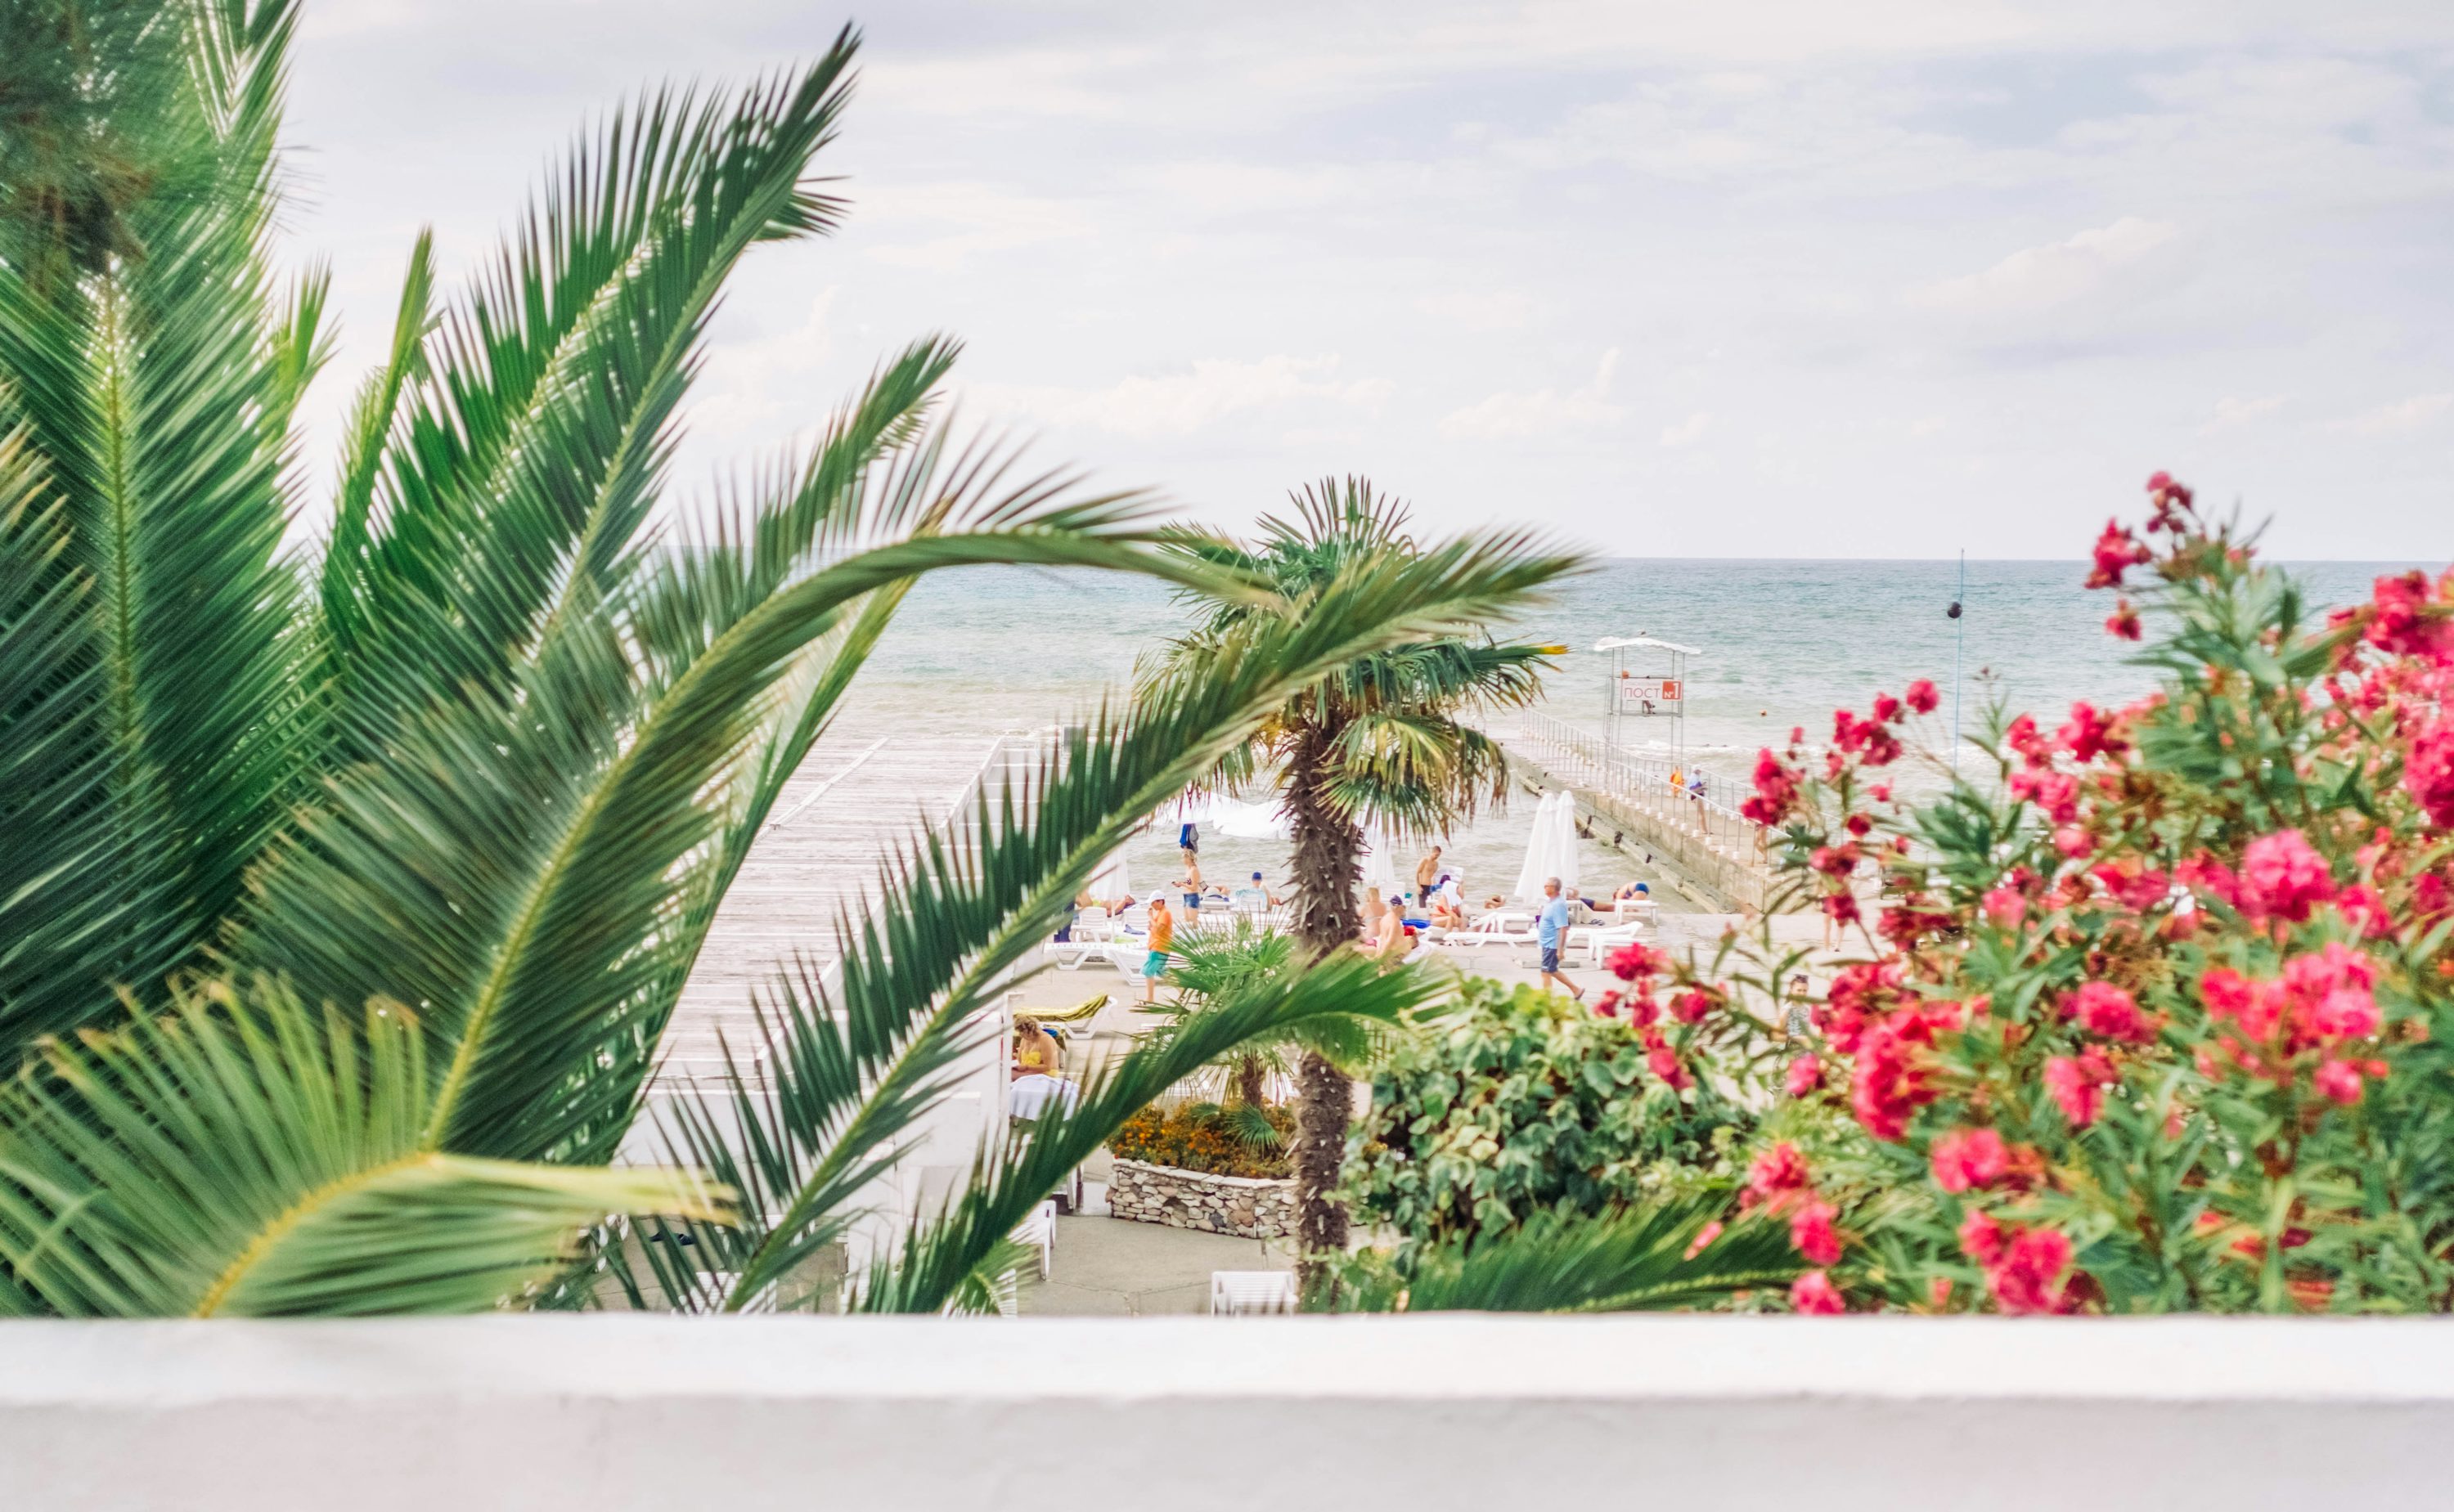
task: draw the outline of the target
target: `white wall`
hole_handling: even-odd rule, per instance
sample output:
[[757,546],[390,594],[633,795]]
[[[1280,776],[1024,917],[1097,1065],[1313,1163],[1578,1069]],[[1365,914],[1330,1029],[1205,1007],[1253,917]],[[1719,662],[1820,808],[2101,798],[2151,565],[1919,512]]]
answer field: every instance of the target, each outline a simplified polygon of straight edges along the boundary
[[1455,1317],[1408,1320],[1077,1321],[511,1319],[378,1323],[0,1323],[0,1488],[7,1505],[53,1512],[451,1512],[723,1508],[964,1509],[1425,1508],[1835,1512],[1863,1508],[2394,1510],[2454,1504],[2454,1334],[2436,1322],[1979,1322],[1678,1318],[1568,1320]]

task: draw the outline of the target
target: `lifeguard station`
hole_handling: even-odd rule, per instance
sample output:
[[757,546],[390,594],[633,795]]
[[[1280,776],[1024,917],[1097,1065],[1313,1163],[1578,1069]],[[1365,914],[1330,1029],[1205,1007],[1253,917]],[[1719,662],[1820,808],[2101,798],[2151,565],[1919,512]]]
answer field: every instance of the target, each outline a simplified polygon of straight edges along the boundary
[[[1690,660],[1701,654],[1697,648],[1645,635],[1601,639],[1593,648],[1611,657],[1607,692],[1606,744],[1613,765],[1625,760],[1633,741],[1664,746],[1672,765],[1684,766],[1684,714]],[[1636,731],[1622,728],[1631,720],[1638,724]]]

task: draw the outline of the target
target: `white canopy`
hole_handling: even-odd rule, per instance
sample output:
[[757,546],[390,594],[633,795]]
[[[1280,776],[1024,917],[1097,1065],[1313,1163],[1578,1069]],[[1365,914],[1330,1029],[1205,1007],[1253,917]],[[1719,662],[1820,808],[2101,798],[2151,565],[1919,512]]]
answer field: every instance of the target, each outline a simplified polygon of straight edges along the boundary
[[1120,848],[1108,856],[1093,873],[1087,885],[1090,894],[1096,899],[1110,900],[1132,895],[1127,856],[1124,849]]
[[1207,832],[1228,838],[1266,840],[1291,838],[1291,826],[1275,802],[1249,804],[1216,795],[1188,795],[1159,809],[1158,819],[1167,826],[1195,823]]
[[1531,901],[1541,898],[1543,882],[1556,875],[1565,890],[1579,886],[1578,852],[1573,794],[1563,789],[1545,794],[1536,807],[1526,860],[1516,888],[1516,896]]
[[1648,636],[1639,635],[1635,637],[1609,637],[1597,642],[1593,649],[1598,652],[1622,648],[1657,649],[1691,656],[1703,654],[1698,648]]

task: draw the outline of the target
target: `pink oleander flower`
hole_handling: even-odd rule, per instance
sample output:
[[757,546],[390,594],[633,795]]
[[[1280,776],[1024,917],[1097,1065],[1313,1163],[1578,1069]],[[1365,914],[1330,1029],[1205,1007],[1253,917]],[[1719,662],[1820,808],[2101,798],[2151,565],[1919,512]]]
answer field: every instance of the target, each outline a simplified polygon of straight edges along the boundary
[[2116,733],[2117,716],[2095,708],[2091,704],[2082,701],[2072,704],[2070,720],[2060,728],[2057,737],[2078,762],[2086,763],[2102,754],[2118,755],[2128,748],[2128,743]]
[[1814,1265],[1826,1266],[1839,1263],[1842,1246],[1834,1224],[1839,1210],[1835,1204],[1820,1199],[1809,1199],[1792,1211],[1790,1225],[1791,1242],[1802,1257]]
[[1700,989],[1691,988],[1678,994],[1672,999],[1669,1011],[1674,1019],[1680,1024],[1692,1025],[1699,1023],[1709,1014],[1719,1002],[1715,995]]
[[2417,733],[2406,752],[2403,785],[2432,824],[2442,828],[2454,828],[2454,719],[2442,718]]
[[1904,697],[1909,708],[1919,714],[1932,713],[1939,706],[1939,693],[1935,684],[1931,680],[1921,679],[1911,682],[1905,690]]
[[1983,895],[1981,905],[1986,918],[2001,928],[2011,929],[2019,927],[2024,921],[2027,911],[2027,900],[2018,891],[2007,886],[1991,889]]
[[1803,1098],[1823,1084],[1823,1068],[1820,1058],[1810,1052],[1794,1057],[1786,1070],[1786,1093],[1793,1098]]
[[1899,1141],[1905,1136],[1907,1124],[1916,1108],[1936,1100],[1938,1093],[1915,1060],[1915,1047],[1931,1042],[1931,1025],[1906,1011],[1867,1026],[1859,1041],[1851,1094],[1852,1110],[1862,1126],[1877,1139]]
[[1742,1195],[1742,1206],[1762,1203],[1779,1212],[1796,1194],[1810,1190],[1810,1175],[1802,1154],[1789,1142],[1780,1142],[1758,1155],[1752,1163]]
[[1796,1314],[1812,1316],[1840,1315],[1846,1312],[1845,1302],[1823,1270],[1811,1270],[1801,1274],[1794,1281],[1790,1295],[1793,1310]]
[[2122,586],[2124,572],[2128,567],[2145,564],[2152,559],[2152,553],[2115,520],[2110,520],[2094,547],[2092,570],[2086,582],[2089,589]]
[[1632,943],[1614,951],[1607,960],[1608,968],[1622,981],[1632,981],[1639,977],[1657,974],[1666,969],[1668,965],[1666,956],[1637,943]]
[[1935,1180],[1946,1192],[1959,1193],[1987,1187],[2001,1180],[2009,1170],[2009,1151],[2000,1133],[1988,1126],[1950,1131],[1936,1141],[1929,1155]]
[[2088,982],[2062,999],[2061,1006],[2063,1017],[2075,1020],[2091,1033],[2122,1043],[2142,1044],[2154,1039],[2154,1030],[2141,1011],[2135,998],[2127,991],[2107,982]]
[[1881,724],[1895,724],[1901,716],[1904,706],[1900,700],[1886,693],[1878,693],[1872,704],[1869,716],[1876,722]]
[[2362,1068],[2346,1061],[2329,1060],[2320,1065],[2313,1077],[2313,1087],[2319,1094],[2345,1106],[2357,1104],[2364,1094]]
[[1724,1225],[1719,1219],[1706,1224],[1697,1234],[1685,1250],[1683,1258],[1693,1260],[1720,1237],[1724,1230]]
[[2244,849],[2239,879],[2242,909],[2254,917],[2282,919],[2294,923],[2304,922],[2315,907],[2334,899],[2335,887],[2328,865],[2298,829],[2286,829],[2252,840]]
[[2133,606],[2125,599],[2119,602],[2116,610],[2104,621],[2104,627],[2108,632],[2121,639],[2135,642],[2142,640],[2143,628],[2141,618]]
[[1988,1270],[1988,1285],[2002,1312],[2012,1315],[2064,1311],[2067,1300],[2065,1277],[2072,1263],[2073,1248],[2067,1236],[2053,1228],[2033,1228],[2021,1233],[2010,1242],[2000,1263]]
[[2113,1066],[2102,1051],[2091,1046],[2077,1056],[2052,1056],[2045,1062],[2042,1074],[2046,1088],[2075,1130],[2093,1124],[2102,1108],[2104,1084],[2113,1078]]
[[2004,1254],[2004,1237],[1998,1223],[1981,1209],[1970,1207],[1957,1231],[1962,1252],[1980,1266],[1990,1267],[2000,1263]]
[[2454,621],[2447,618],[2448,606],[2436,601],[2425,574],[2414,569],[2400,575],[2379,577],[2373,585],[2373,608],[2365,633],[2367,642],[2391,655],[2410,656],[2440,663],[2454,659]]
[[2082,858],[2092,853],[2095,847],[2094,837],[2084,828],[2076,825],[2066,825],[2055,829],[2052,838],[2056,849],[2064,856],[2074,859]]

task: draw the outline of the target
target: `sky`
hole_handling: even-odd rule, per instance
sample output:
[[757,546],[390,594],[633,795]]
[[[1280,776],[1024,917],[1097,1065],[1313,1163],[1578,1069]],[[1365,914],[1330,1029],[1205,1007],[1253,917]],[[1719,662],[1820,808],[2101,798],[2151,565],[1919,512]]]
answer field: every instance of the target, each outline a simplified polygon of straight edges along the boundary
[[1761,0],[1153,4],[1145,0],[903,0],[864,11],[756,0],[307,0],[289,117],[301,192],[287,220],[293,252],[333,262],[342,355],[313,411],[321,441],[387,332],[410,243],[430,223],[447,269],[480,258],[583,125],[656,80],[738,81],[817,54],[847,19],[863,28],[862,80],[840,139],[819,158],[852,212],[832,238],[754,249],[714,326],[673,487],[683,501],[805,439],[887,352],[933,331],[960,337],[955,413],[1111,487],[1153,487],[1195,519],[1237,528],[1318,476],[1363,472],[1437,529],[1521,523],[1622,556],[2071,557],[2162,468],[2269,528],[2275,555],[2441,562],[2454,557],[2454,5],[2442,0]]

